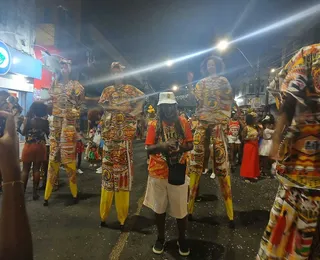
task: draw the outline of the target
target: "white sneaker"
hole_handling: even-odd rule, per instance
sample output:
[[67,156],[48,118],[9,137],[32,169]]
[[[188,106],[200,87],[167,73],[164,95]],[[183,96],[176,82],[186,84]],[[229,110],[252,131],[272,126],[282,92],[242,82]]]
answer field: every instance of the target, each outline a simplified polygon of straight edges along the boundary
[[89,167],[93,167],[93,164],[90,164]]
[[77,170],[78,174],[81,174],[79,175],[83,174],[83,171],[81,169],[79,169]]
[[93,167],[97,167],[97,164],[94,164]]
[[205,171],[201,174],[206,175],[208,173],[209,169],[205,169]]
[[216,176],[214,172],[213,171],[210,177],[211,179],[215,179]]
[[97,169],[96,172],[98,174],[102,174],[102,167],[101,167]]
[[84,156],[84,160],[87,160],[87,158],[88,157]]

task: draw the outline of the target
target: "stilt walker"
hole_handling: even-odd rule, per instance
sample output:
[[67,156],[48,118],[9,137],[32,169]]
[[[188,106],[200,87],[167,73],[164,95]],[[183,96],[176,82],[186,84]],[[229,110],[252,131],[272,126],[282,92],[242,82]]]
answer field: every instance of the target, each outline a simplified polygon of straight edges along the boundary
[[[224,68],[224,64],[220,58],[211,56],[202,63],[202,72],[206,77],[198,82],[195,89],[195,96],[198,102],[198,106],[196,112],[199,122],[194,134],[194,147],[190,154],[190,158],[188,166],[188,172],[190,176],[190,192],[188,208],[189,218],[191,218],[194,210],[194,203],[199,184],[200,178],[202,173],[205,156],[205,144],[206,132],[209,131],[210,135],[210,152],[213,156],[213,166],[214,172],[218,177],[220,186],[231,227],[233,227],[233,209],[230,178],[230,166],[227,145],[227,139],[225,133],[231,114],[233,99],[231,86],[226,78],[217,75],[217,72],[221,73]],[[219,72],[216,68],[221,67]]]
[[109,214],[112,205],[113,197],[115,195],[115,204],[119,222],[122,229],[128,215],[129,205],[129,194],[132,185],[133,171],[133,156],[132,141],[135,136],[137,125],[137,116],[141,114],[144,101],[142,92],[133,86],[129,85],[123,83],[121,76],[123,72],[124,66],[117,62],[113,62],[111,66],[111,70],[116,79],[114,85],[105,88],[100,98],[99,102],[104,108],[104,114],[102,118],[102,136],[104,143],[102,165],[102,182],[100,208],[101,226],[106,226],[105,222]]
[[301,260],[314,259],[319,259],[320,252],[319,248],[320,200],[320,162],[319,158],[320,150],[320,122],[319,118],[320,104],[320,43],[301,48],[281,71],[277,78],[270,84],[271,92],[275,97],[281,109],[276,125],[270,157],[277,160],[276,165],[276,176],[279,181],[279,188],[274,203],[270,212],[270,218],[261,240],[256,260],[283,259],[297,259]]
[[48,202],[54,186],[58,177],[60,165],[63,164],[68,176],[70,189],[74,199],[74,203],[78,203],[76,176],[76,147],[77,135],[76,122],[80,116],[80,106],[84,98],[84,87],[77,81],[68,80],[71,72],[71,62],[66,60],[61,60],[61,73],[60,82],[56,81],[49,91],[52,99],[53,112],[52,110],[53,119],[50,131],[50,150],[48,172],[47,182],[45,191],[44,202],[44,206],[48,206]]

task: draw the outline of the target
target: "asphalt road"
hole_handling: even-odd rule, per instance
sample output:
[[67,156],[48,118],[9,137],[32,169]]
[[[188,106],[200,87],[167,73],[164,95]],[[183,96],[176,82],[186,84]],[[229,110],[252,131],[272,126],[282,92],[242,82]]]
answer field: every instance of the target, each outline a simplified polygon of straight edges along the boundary
[[167,244],[165,253],[161,256],[154,255],[151,248],[156,238],[156,229],[154,225],[153,214],[148,208],[141,206],[146,186],[147,174],[146,155],[142,141],[134,143],[134,160],[135,174],[133,188],[130,197],[130,216],[127,221],[125,231],[121,233],[118,229],[116,214],[114,206],[107,222],[110,228],[100,228],[99,210],[101,177],[83,163],[84,174],[78,177],[78,181],[80,193],[80,201],[78,205],[71,205],[71,197],[68,187],[65,173],[61,171],[61,188],[51,195],[49,207],[42,207],[42,196],[40,201],[32,202],[32,187],[28,187],[26,195],[28,213],[32,231],[34,248],[34,255],[36,260],[76,259],[96,259],[100,260],[113,259],[129,260],[176,259],[229,259],[254,259],[259,246],[261,236],[268,220],[269,212],[275,196],[278,184],[276,180],[265,179],[253,184],[244,183],[239,177],[239,170],[232,175],[232,187],[236,228],[233,230],[228,228],[228,221],[217,181],[210,179],[208,175],[201,176],[201,192],[203,200],[195,205],[194,221],[189,223],[188,231],[191,248],[191,255],[187,258],[183,258],[178,255],[176,243],[177,230],[175,220],[168,217],[166,226],[167,230]]

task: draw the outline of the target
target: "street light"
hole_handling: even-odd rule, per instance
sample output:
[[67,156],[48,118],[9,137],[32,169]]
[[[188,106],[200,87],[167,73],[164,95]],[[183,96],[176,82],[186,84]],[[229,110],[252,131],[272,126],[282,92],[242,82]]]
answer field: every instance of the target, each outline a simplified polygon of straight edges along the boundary
[[[230,43],[229,41],[225,40],[221,40],[221,42],[220,40],[216,46],[217,49],[222,52],[226,50],[229,47]],[[251,68],[253,68],[253,66],[244,53],[237,47],[234,48],[237,49],[246,60],[247,61]]]
[[269,71],[272,73],[273,73],[277,70],[274,68],[273,68]]
[[228,48],[230,43],[226,40],[222,40],[219,42],[218,43],[216,47],[219,51],[224,51]]
[[174,92],[178,90],[179,89],[177,85],[173,85],[172,88],[172,89]]
[[168,60],[166,63],[167,66],[170,67],[173,65],[173,61],[172,60]]

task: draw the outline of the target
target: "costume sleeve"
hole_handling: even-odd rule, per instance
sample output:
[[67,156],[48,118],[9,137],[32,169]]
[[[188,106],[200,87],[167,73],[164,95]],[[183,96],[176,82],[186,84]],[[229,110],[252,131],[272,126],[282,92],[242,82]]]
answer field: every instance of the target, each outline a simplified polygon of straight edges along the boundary
[[145,145],[151,145],[155,144],[156,132],[156,121],[151,121],[148,126],[148,128],[146,138]]
[[112,88],[110,87],[106,87],[103,91],[100,97],[99,104],[103,106],[108,106],[111,101]]
[[202,81],[199,81],[196,85],[194,90],[194,94],[197,100],[197,101],[201,101],[203,100],[202,96],[203,97],[202,93],[203,91],[202,84],[203,86]]
[[225,98],[226,99],[233,99],[232,93],[232,89],[230,84],[228,80],[224,77],[220,77],[220,81],[219,83],[221,92],[221,96]]
[[308,76],[307,75],[307,69],[305,65],[301,65],[294,68],[288,73],[281,87],[281,90],[285,96],[291,95],[293,97],[299,102],[305,105],[306,105],[306,101],[305,88],[307,85]]

